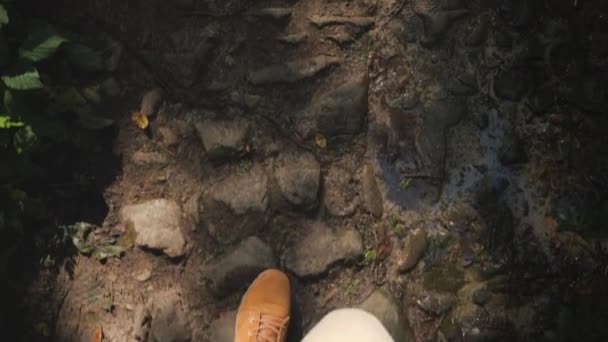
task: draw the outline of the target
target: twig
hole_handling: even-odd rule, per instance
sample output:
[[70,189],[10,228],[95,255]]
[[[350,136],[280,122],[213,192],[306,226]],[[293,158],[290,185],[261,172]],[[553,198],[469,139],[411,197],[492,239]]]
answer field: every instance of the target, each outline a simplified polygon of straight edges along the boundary
[[285,130],[282,125],[277,122],[273,119],[265,115],[261,114],[253,114],[265,120],[277,128],[280,134],[285,138],[286,138],[295,144],[299,147],[305,150],[314,154],[315,154],[315,151],[293,137],[293,133],[287,132]]

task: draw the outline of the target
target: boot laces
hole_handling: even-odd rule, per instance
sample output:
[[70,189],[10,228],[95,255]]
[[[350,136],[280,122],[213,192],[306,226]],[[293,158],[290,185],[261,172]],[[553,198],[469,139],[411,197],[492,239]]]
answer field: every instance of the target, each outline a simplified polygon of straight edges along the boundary
[[285,319],[274,316],[262,314],[259,319],[252,319],[251,322],[257,325],[249,332],[250,336],[256,336],[256,342],[278,342],[282,336],[285,332],[285,329],[289,320],[289,317],[283,318]]

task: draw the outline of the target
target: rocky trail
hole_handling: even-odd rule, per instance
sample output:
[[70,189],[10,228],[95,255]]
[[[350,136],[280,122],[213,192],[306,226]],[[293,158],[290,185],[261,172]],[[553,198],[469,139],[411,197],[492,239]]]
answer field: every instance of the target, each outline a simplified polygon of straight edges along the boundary
[[[340,307],[362,307],[378,317],[397,341],[598,341],[608,336],[605,324],[608,295],[605,221],[608,217],[608,129],[606,81],[608,77],[608,8],[601,1],[363,0],[282,0],[262,1],[220,0],[132,1],[92,0],[70,8],[74,15],[56,19],[65,26],[81,25],[83,31],[114,47],[110,58],[120,58],[111,74],[120,85],[118,133],[111,149],[121,162],[114,182],[101,190],[109,211],[91,238],[131,242],[134,246],[121,255],[101,261],[86,255],[73,256],[59,271],[43,270],[28,292],[27,319],[51,327],[48,335],[35,330],[24,340],[89,341],[100,326],[104,341],[230,341],[238,303],[249,282],[263,269],[277,267],[290,274],[294,295],[289,341],[296,341],[327,312]],[[150,126],[144,131],[130,121],[144,94],[157,87],[162,95],[149,116]]]

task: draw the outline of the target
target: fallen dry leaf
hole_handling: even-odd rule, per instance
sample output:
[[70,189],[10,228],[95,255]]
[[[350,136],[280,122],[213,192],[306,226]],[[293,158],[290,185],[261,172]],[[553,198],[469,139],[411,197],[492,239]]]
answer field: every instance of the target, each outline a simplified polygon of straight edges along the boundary
[[160,88],[156,88],[149,91],[143,96],[140,107],[140,112],[147,117],[152,116],[156,110],[161,101],[162,97],[162,92]]
[[144,115],[141,111],[137,111],[132,113],[131,118],[132,122],[138,127],[141,129],[145,129],[149,126],[149,121],[146,115]]
[[103,336],[103,331],[101,326],[98,326],[95,330],[93,337],[92,342],[102,342]]
[[327,147],[327,143],[326,139],[322,134],[318,133],[315,136],[315,143],[319,148],[324,149]]
[[377,260],[381,261],[389,257],[392,251],[393,244],[389,236],[387,234],[378,244],[375,249],[376,249],[377,256]]

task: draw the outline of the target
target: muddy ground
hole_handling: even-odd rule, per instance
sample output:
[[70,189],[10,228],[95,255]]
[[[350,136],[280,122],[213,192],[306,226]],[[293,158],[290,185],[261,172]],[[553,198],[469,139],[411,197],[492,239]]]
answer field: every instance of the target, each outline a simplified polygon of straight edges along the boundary
[[[120,94],[109,107],[117,121],[117,136],[100,148],[112,151],[120,167],[101,163],[90,174],[115,175],[110,184],[97,187],[108,209],[94,235],[116,241],[135,232],[133,249],[102,262],[90,256],[74,255],[56,267],[42,268],[26,290],[19,317],[25,329],[17,340],[90,341],[97,327],[102,327],[105,341],[228,341],[232,318],[247,284],[260,269],[279,266],[291,275],[296,311],[292,314],[290,340],[295,341],[331,309],[361,305],[378,315],[398,341],[600,341],[608,336],[605,324],[608,303],[606,278],[607,148],[608,10],[601,1],[364,0],[342,1],[97,1],[40,8],[61,28],[82,33],[87,40],[105,48],[108,67],[104,73],[118,82]],[[159,87],[163,99],[150,118],[150,127],[144,131],[130,121],[144,94]]]

